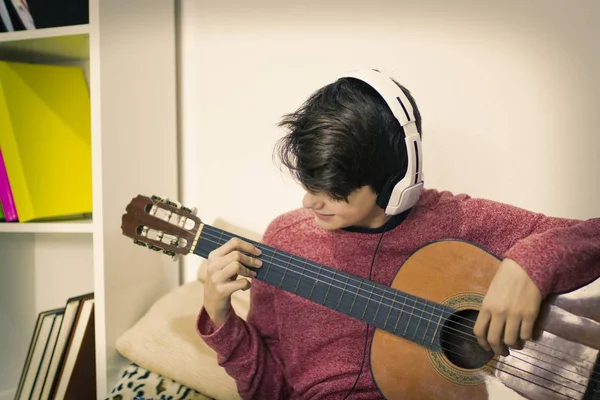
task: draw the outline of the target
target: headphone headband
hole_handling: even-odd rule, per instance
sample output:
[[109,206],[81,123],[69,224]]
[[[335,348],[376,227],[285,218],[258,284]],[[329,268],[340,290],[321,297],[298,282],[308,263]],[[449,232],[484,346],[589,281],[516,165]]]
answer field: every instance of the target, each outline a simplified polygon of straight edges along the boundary
[[369,85],[380,94],[399,123],[404,134],[408,160],[408,167],[405,176],[394,176],[390,177],[379,194],[377,202],[385,211],[389,215],[398,214],[414,206],[420,197],[423,185],[422,159],[421,138],[416,126],[416,120],[412,105],[402,89],[389,77],[376,70],[367,69],[353,71],[342,76],[339,78],[354,78],[362,81]]

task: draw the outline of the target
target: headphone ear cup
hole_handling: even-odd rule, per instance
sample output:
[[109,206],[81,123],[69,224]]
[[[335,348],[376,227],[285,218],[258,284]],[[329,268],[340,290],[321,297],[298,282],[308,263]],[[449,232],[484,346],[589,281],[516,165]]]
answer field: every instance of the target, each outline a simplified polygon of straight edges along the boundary
[[392,193],[394,188],[398,182],[403,178],[403,174],[398,174],[389,178],[384,184],[380,192],[377,197],[376,201],[377,205],[385,210],[387,207]]

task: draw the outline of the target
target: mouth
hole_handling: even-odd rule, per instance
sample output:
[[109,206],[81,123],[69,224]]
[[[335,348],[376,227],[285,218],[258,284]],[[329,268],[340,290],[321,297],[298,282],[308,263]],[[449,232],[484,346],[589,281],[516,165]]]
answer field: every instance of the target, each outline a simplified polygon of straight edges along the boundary
[[317,212],[313,210],[314,215],[318,218],[322,220],[327,220],[331,219],[334,215],[335,214],[324,214]]

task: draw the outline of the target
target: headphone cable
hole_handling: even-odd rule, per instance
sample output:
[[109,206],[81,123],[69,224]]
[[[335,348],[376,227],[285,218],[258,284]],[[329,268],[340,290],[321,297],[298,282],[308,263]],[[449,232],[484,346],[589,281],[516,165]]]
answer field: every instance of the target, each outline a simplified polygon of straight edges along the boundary
[[[368,322],[366,325],[365,339],[363,347],[363,352],[360,370],[359,371],[353,384],[350,390],[344,398],[346,400],[354,390],[357,384],[362,373],[363,368],[366,356],[366,352],[367,348],[369,329],[370,325]],[[376,256],[382,240],[385,230],[381,234],[372,257],[369,273],[369,281],[372,277],[373,268]]]

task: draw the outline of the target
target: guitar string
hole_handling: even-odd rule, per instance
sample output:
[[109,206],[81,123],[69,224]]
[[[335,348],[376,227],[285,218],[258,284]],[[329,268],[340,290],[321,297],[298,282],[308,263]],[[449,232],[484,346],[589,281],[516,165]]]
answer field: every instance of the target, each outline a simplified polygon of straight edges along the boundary
[[[226,231],[204,224],[205,230],[212,230],[216,232],[219,231],[220,233],[218,241],[215,243],[220,246],[226,242],[220,243],[220,241],[223,235],[224,234],[230,238],[234,237],[234,235]],[[527,345],[529,343],[525,343],[524,347],[533,351],[556,359],[562,362],[569,361],[550,353],[543,352],[539,350],[533,348]],[[541,343],[534,343],[534,345],[547,348],[554,352],[561,353],[568,357],[572,357],[571,355],[558,349],[556,349]],[[324,280],[319,280],[318,277],[322,275],[320,272],[316,272],[317,278],[306,276],[311,279],[315,279],[315,283],[320,282],[327,284]],[[584,360],[578,360],[583,362],[585,366],[586,362],[589,369],[594,367],[594,361]],[[430,315],[435,316],[435,314],[426,310],[427,309],[421,310],[414,306],[408,306],[414,310],[418,310],[422,312],[425,312]],[[187,216],[178,214],[174,213],[180,217],[179,223],[181,224],[182,220],[184,223],[190,218]],[[403,306],[403,309],[406,304],[408,297],[399,293],[394,293],[395,296],[400,295],[404,301]],[[258,248],[265,247],[264,250],[270,249],[269,247],[262,244],[252,241]],[[311,261],[311,260],[306,259],[301,261],[307,262],[313,266],[317,266],[321,269],[321,266]],[[545,362],[551,365],[557,366],[567,371],[574,373],[575,372],[570,370],[565,367],[559,366],[555,364],[549,363],[546,360]],[[431,303],[427,300],[423,299],[425,304],[425,307],[430,306],[435,310],[435,306],[427,303]],[[384,295],[378,295],[372,291],[370,295],[374,294],[380,296],[382,299],[391,300]],[[469,322],[473,322],[472,321],[457,314],[456,317]],[[537,359],[515,349],[511,349],[511,350],[530,357],[535,359]],[[389,294],[389,288],[383,287],[384,294]],[[600,373],[593,372],[591,377],[600,376]],[[169,223],[172,213],[168,213],[167,216],[167,220]],[[156,211],[162,208],[159,207],[155,209],[153,214],[150,212],[152,215],[156,216]],[[197,233],[198,227],[190,230],[193,233]],[[470,329],[471,329],[471,326],[462,324],[458,324]],[[342,282],[332,277],[330,277],[332,283],[335,280],[339,282]],[[420,319],[425,319],[429,322],[433,322],[432,320],[424,318],[421,315]],[[274,255],[278,253],[277,249],[272,249]],[[349,277],[345,284],[346,286],[349,280],[350,279],[356,279],[352,277]],[[300,276],[299,281],[305,275],[300,272]],[[216,238],[216,236],[209,233],[209,236]],[[473,335],[470,336],[476,340],[477,342],[477,338]],[[394,306],[390,305],[391,308],[398,310]],[[271,262],[275,259],[272,254]],[[291,255],[290,261],[295,256]],[[336,275],[336,271],[332,271],[333,274]],[[283,267],[285,270],[290,269],[286,267]],[[248,241],[250,240],[244,238],[240,238]],[[351,285],[349,287],[359,288]],[[379,305],[383,304],[380,300]],[[283,261],[281,259],[277,258],[279,261]],[[303,268],[305,272],[308,269]],[[413,300],[416,306],[417,302]],[[570,363],[575,364],[575,362],[573,361]],[[289,260],[285,263],[289,264]],[[369,297],[366,301],[370,301]],[[330,282],[329,285],[333,286]],[[414,316],[411,312],[411,316]],[[373,289],[375,287],[373,284]],[[357,290],[357,295],[359,295]],[[543,361],[538,359],[536,360]],[[299,272],[293,271],[297,273]],[[409,320],[410,322],[410,315]]]
[[[505,365],[518,371],[532,376],[564,387],[567,389],[580,394],[584,394],[584,393],[575,388],[567,386],[567,385],[537,374],[528,370],[520,368],[505,361],[502,361],[494,357],[493,359],[495,363],[505,364]],[[507,373],[516,378],[524,380],[542,388],[550,390],[563,396],[569,397],[565,394],[549,388],[539,383],[534,382],[522,376],[518,376],[509,372],[505,369],[502,369],[486,363],[488,368]],[[585,385],[543,368],[538,367],[557,376],[565,380],[569,380],[585,389]],[[445,347],[445,351],[459,356],[463,356],[465,355],[449,349]],[[445,341],[440,338],[440,341],[455,346],[459,346],[461,345],[451,342]],[[474,361],[486,361],[486,359],[474,357]],[[531,365],[536,366],[535,364],[525,361],[511,355],[511,356],[527,363]]]
[[[235,236],[228,232],[206,224],[203,224],[206,230],[220,231],[218,242],[215,243],[220,246],[226,242],[220,243],[223,233],[230,238]],[[558,349],[556,349],[541,343],[535,343],[536,346],[543,347],[547,348],[554,352],[560,353],[565,355],[568,357],[572,357],[571,355]],[[527,342],[524,347],[533,351],[537,351],[542,354],[555,358],[560,361],[567,361],[553,354],[543,352],[535,349],[527,345]],[[189,218],[188,216],[175,213],[175,215],[180,217],[179,223],[183,221],[186,222]],[[588,360],[579,360],[584,362],[584,366],[586,362],[588,363],[587,367],[593,368],[595,362]],[[301,261],[307,262],[313,266],[317,266],[320,268],[321,266],[309,260],[306,259]],[[402,296],[404,301],[403,306],[406,305],[406,300],[409,298],[399,293],[394,293],[395,297],[399,294]],[[427,300],[423,299],[425,304],[425,307],[430,306],[435,310],[435,306],[427,303],[431,303]],[[326,282],[317,278],[308,277],[315,280],[315,286],[318,281],[327,284]],[[466,321],[470,322],[472,321],[459,315],[456,315],[456,317]],[[250,241],[258,247],[260,248],[264,246],[263,244],[254,242],[255,241]],[[389,288],[384,286],[383,290],[385,294],[389,294]],[[426,312],[430,315],[435,316],[435,314],[426,310],[419,310],[422,312]],[[167,216],[167,221],[170,222],[170,218],[173,213],[169,213]],[[194,234],[197,232],[198,228],[196,228],[189,230]],[[156,216],[156,211],[162,208],[158,207],[154,211],[152,215]],[[379,295],[382,299],[391,300],[383,295]],[[277,249],[272,248],[272,251],[276,254],[278,253]],[[472,327],[462,324],[458,324],[470,329]],[[286,262],[288,264],[294,256],[291,254],[290,260]],[[409,306],[414,310],[419,308],[413,306]],[[317,276],[321,276],[321,272],[316,272]],[[600,376],[600,373],[595,373],[594,371],[593,376],[598,375]],[[306,276],[300,272],[301,277],[298,279],[301,280],[302,276]],[[345,284],[345,286],[350,278],[354,279],[353,277],[349,277]],[[566,367],[561,367],[567,371],[570,371]],[[330,276],[331,282],[333,282],[334,278]],[[471,338],[477,339],[473,334]],[[248,241],[250,240],[244,238],[240,238]],[[428,322],[432,322],[432,320],[427,319]],[[216,238],[216,235],[209,235]],[[372,290],[370,294],[375,294]],[[155,207],[159,204],[154,203]],[[331,272],[335,275],[336,271]],[[416,306],[417,302],[413,300]],[[180,204],[176,202],[177,205],[181,205]],[[277,260],[282,261],[281,258]],[[306,271],[308,269],[302,268]],[[382,301],[378,303],[383,304]],[[393,305],[389,307],[394,308]],[[274,258],[272,255],[272,261]],[[575,364],[574,360],[572,363]],[[288,269],[290,268],[282,267]],[[373,289],[375,287],[373,284]],[[358,290],[356,294],[358,295]],[[335,280],[339,282],[339,280]],[[366,301],[370,301],[369,299]],[[391,301],[394,302],[394,300]],[[410,322],[410,316],[409,319]],[[343,292],[342,295],[343,297]],[[526,353],[521,353],[524,354]]]
[[[305,269],[307,268],[300,267],[306,272],[310,272],[316,274],[318,277],[309,276],[288,267],[282,266],[281,267],[294,273],[302,275],[299,279],[300,281],[303,276],[316,281],[314,282],[321,282],[336,288],[343,289],[339,287],[318,278],[323,275],[318,272]],[[404,300],[404,309],[418,310],[432,316],[437,317],[435,314],[427,310],[412,306],[406,303],[408,297],[400,293],[397,293],[401,300]],[[275,260],[285,263],[289,265],[289,261],[276,257],[278,250],[272,250],[275,255],[271,254],[271,264]],[[536,345],[548,348],[556,352],[559,352],[568,356],[571,357],[571,355],[560,350],[539,343],[535,343]],[[561,358],[526,346],[526,348],[557,359],[561,361],[566,361]],[[358,289],[358,287],[336,279],[330,276],[331,282],[335,281],[340,283],[344,283],[347,287]],[[371,291],[371,295],[378,296],[386,300],[390,300],[395,303],[396,302],[388,297],[380,295]],[[210,241],[220,246],[226,242],[221,243],[222,238],[220,237],[215,241]],[[411,316],[417,317],[424,319],[428,322],[434,322],[433,319],[429,319],[422,316],[420,317],[411,313]],[[262,249],[265,250],[264,254],[268,256],[269,255],[268,251],[272,249],[268,246]],[[435,307],[430,304],[428,300],[425,300],[425,307],[429,306],[435,310]],[[456,324],[460,326],[471,329],[471,326],[458,323]],[[588,367],[592,367],[595,362],[586,360],[584,361],[589,363]],[[472,321],[458,315],[457,317],[469,322],[473,322]],[[320,265],[308,260],[313,266],[321,267]],[[357,292],[356,295],[365,298],[369,301],[371,300]],[[388,288],[383,288],[386,293],[389,294]],[[261,244],[256,244],[259,248],[265,246]],[[389,306],[397,311],[399,309],[393,306]],[[216,236],[209,233],[209,236],[216,238]],[[470,335],[471,338],[476,339],[476,336]],[[372,300],[377,301],[377,299],[371,297]],[[380,304],[385,304],[380,301],[377,302]],[[416,306],[417,302],[413,300],[413,301]],[[333,271],[331,272],[334,274],[337,272]]]
[[[567,389],[580,394],[584,394],[577,389],[551,379],[538,375],[533,372],[520,368],[500,360],[494,359],[496,363],[506,364],[508,366],[522,372],[564,387]],[[525,380],[533,384],[549,390],[553,390],[522,377],[513,374],[497,367],[489,366],[491,368],[511,375],[519,379]],[[540,367],[540,369],[544,370],[564,380],[573,382],[577,385],[585,387],[583,384],[574,380],[544,368]],[[449,345],[458,347],[460,344],[447,341],[440,338],[440,342],[445,343]],[[511,354],[512,357],[525,363],[536,366],[536,365]],[[447,348],[446,347],[445,351],[461,356],[465,355]],[[206,240],[216,244],[221,244],[220,239],[217,241],[213,241],[208,239]],[[450,328],[448,329],[453,330],[463,335],[464,335],[464,332]],[[555,391],[557,393],[563,396],[568,397],[568,396],[562,393]],[[574,374],[586,379],[583,375],[575,373]],[[476,361],[485,361],[485,359],[481,358]],[[415,316],[421,319],[426,319],[421,317]],[[468,338],[468,334],[467,336],[463,336],[463,338]]]
[[[512,357],[524,363],[531,365],[567,381],[572,382],[577,385],[582,386],[585,391],[586,386],[582,383],[553,371],[518,357],[513,354],[510,354],[504,357]],[[549,379],[543,376],[537,375],[527,370],[522,369],[504,361],[502,361],[493,357],[496,362],[505,364],[520,371],[530,374],[534,376],[548,381],[562,386],[570,390],[576,391],[581,394],[578,390],[565,384]],[[553,364],[543,360],[537,359],[529,355],[523,354],[529,357],[545,363],[562,369],[562,366]],[[457,347],[461,346],[459,344],[444,340],[440,337],[439,339],[441,343],[445,343]],[[568,372],[570,372],[574,375],[584,379],[589,379],[575,371],[571,371],[564,369]],[[472,355],[476,361],[481,362],[486,361],[486,359]],[[443,349],[449,352],[461,356],[465,354],[458,353],[447,348]],[[589,382],[598,382],[590,378]],[[460,330],[459,333],[463,333]]]
[[[562,369],[567,372],[569,372],[577,376],[588,379],[584,375],[574,370],[569,369],[562,365],[552,363],[546,360],[539,358],[533,356],[524,352],[520,351],[516,349],[511,349],[509,356],[512,356],[524,362],[528,363],[532,365],[537,365],[530,362],[521,359],[513,355],[512,353],[516,353],[530,358],[537,361],[540,361],[549,365],[557,368]],[[600,380],[593,379],[600,375],[593,370],[589,378],[593,382],[600,382]],[[553,357],[561,361],[567,361],[557,357]],[[548,355],[546,354],[538,351],[539,354]],[[594,366],[590,366],[589,368],[594,368]]]
[[[539,376],[526,370],[521,369],[517,367],[515,367],[505,362],[498,360],[495,361],[507,365],[518,370],[529,374],[537,377],[560,385],[565,387],[578,393],[583,394],[583,393],[576,390],[558,382],[555,382],[551,380],[544,377]],[[329,285],[332,287],[336,287],[330,283],[329,284],[323,280],[317,279],[322,275],[320,271],[321,271],[322,266],[317,264],[312,266],[316,266],[320,268],[319,272],[313,271],[309,271],[305,268],[301,268],[306,272],[311,272],[316,273],[317,277],[317,278],[307,276],[308,278],[313,279],[316,281],[313,285],[313,289],[317,282],[321,282]],[[275,255],[278,253],[277,249],[269,249],[269,246],[265,246],[258,243],[254,244],[259,248],[264,247],[263,249],[263,253],[265,254],[269,253],[265,250],[270,250],[274,253],[271,254],[271,263],[275,259]],[[490,367],[502,372],[504,372],[510,375],[512,375],[520,379],[526,380],[536,385],[553,391],[566,397],[568,397],[567,396],[561,393],[543,386],[530,381],[529,380],[522,377],[519,377],[506,371],[504,371],[498,368],[489,366]],[[229,233],[225,231],[221,231],[220,234],[219,238],[217,242],[211,241],[212,242],[218,244],[216,245],[221,245],[225,243],[226,241],[222,243],[221,244],[221,239],[224,233],[228,234]],[[427,319],[422,316],[414,315],[411,312],[411,316],[415,316],[416,317],[420,319],[418,320],[425,320],[429,322],[434,322],[431,320]],[[290,270],[293,272],[298,273],[297,271],[293,270],[289,267],[281,266],[283,268],[287,271]],[[532,365],[534,365],[524,360],[518,358],[511,354],[508,355],[511,356],[521,361],[528,363]],[[553,374],[567,380],[572,380],[556,373]],[[285,262],[289,265],[289,263],[295,255],[290,254],[290,260]],[[375,289],[375,285],[373,285],[371,293],[371,295],[376,294],[374,295],[378,295],[372,291]],[[433,315],[432,313],[427,311],[428,310],[420,310],[423,314],[423,312],[427,312],[429,315]],[[341,282],[332,277],[329,277],[332,283],[335,280],[339,282]],[[460,354],[448,349],[445,349],[448,351],[452,353],[460,355]],[[302,261],[307,262],[307,261],[312,264],[314,263],[309,260],[299,260]],[[384,294],[388,293],[385,286],[384,288],[383,286],[384,292]],[[406,300],[409,298],[406,296],[404,296],[405,306],[406,304]],[[427,307],[429,301],[425,300],[425,307]],[[365,296],[361,296],[357,291],[356,295],[361,297],[366,298]],[[410,307],[414,310],[419,308],[412,306],[408,306]],[[461,325],[471,329],[471,327],[457,323],[459,325]],[[379,295],[382,299],[387,298],[383,295]],[[458,345],[451,342],[448,342],[448,344],[454,345]],[[463,317],[462,319],[467,320],[469,321],[467,322],[473,322]],[[581,385],[579,386],[583,386],[583,385],[577,382],[573,381],[575,383]],[[336,272],[337,271],[331,271],[335,276]],[[301,278],[300,276],[298,284],[299,283],[301,283]],[[549,371],[543,368],[540,369],[542,369],[552,373],[552,371]],[[457,331],[463,335],[464,335],[464,333],[460,331]],[[426,331],[424,340],[427,336],[427,332]],[[370,301],[370,297],[366,299],[368,300],[366,301]],[[281,259],[277,258],[278,261],[282,261]],[[349,279],[348,279],[345,284],[347,285]],[[416,306],[417,302],[413,300]],[[395,307],[390,305],[391,309]],[[300,274],[302,276],[306,276],[301,273]],[[475,336],[471,335],[471,337],[475,338]],[[380,302],[379,302],[380,305],[384,303]],[[207,226],[207,228],[212,228],[209,226]],[[433,310],[435,307],[431,306]],[[214,235],[210,235],[210,236],[215,237]],[[325,303],[326,297],[325,298],[325,299],[323,303]],[[412,338],[416,340],[416,337]],[[593,381],[595,380],[591,379],[589,380]],[[336,288],[340,289],[342,289],[338,287]],[[358,289],[360,288],[356,287],[354,287]],[[410,320],[410,315],[409,317],[409,322]],[[387,318],[386,320],[386,325],[387,323]],[[568,369],[564,368],[562,368],[566,370]],[[440,340],[441,342],[441,338],[440,336]],[[592,374],[592,376],[594,375],[596,374]],[[597,392],[596,390],[593,391]],[[268,268],[267,271],[268,273]],[[352,277],[347,277],[350,278]],[[433,337],[432,340],[434,339]],[[486,360],[481,360],[484,361]]]
[[[577,385],[582,386],[585,391],[586,385],[571,378],[565,376],[546,368],[534,363],[515,356],[516,355],[510,354],[505,357],[512,357],[520,361],[533,366],[556,376],[562,379],[573,382]],[[576,375],[584,379],[588,379],[586,377],[576,372],[570,371],[573,375]],[[570,387],[560,384],[572,390],[576,390]],[[561,366],[559,366],[548,363],[549,364],[561,368]],[[589,380],[593,382],[598,382],[595,380],[591,379]],[[554,383],[559,383],[552,380],[549,380]],[[537,360],[543,362],[543,360]]]
[[[511,367],[524,372],[543,379],[553,382],[553,381],[549,379],[543,377],[537,376],[537,375],[525,370],[523,370],[517,367],[511,366],[511,365],[507,363],[502,361],[496,360],[496,362],[499,362],[510,366]],[[318,281],[325,283],[327,283],[325,281],[317,279],[321,276],[321,272],[316,272],[317,278],[310,277],[308,277],[315,280],[315,286]],[[221,233],[217,242],[211,241],[212,242],[218,244],[216,245],[221,245],[225,243],[225,242],[221,243],[222,234],[227,232],[221,231]],[[275,258],[275,255],[278,253],[276,249],[272,249],[271,260],[272,263]],[[579,393],[576,389],[570,388],[564,385],[559,382],[554,382],[567,388]],[[431,322],[433,321],[422,317],[416,316],[411,313],[411,315],[416,317],[422,320],[423,319],[428,320],[426,321]],[[265,250],[270,250],[267,245],[267,247],[263,248],[264,252],[264,255],[265,254],[269,253]],[[287,270],[292,270],[290,271],[297,273],[296,271],[284,266],[283,268]],[[511,374],[507,371],[503,371],[498,368],[492,367],[500,371],[515,376]],[[290,259],[287,263],[289,266],[289,261],[291,261],[294,256],[290,254]],[[561,378],[569,380],[569,378],[566,378],[558,374],[554,374],[556,375],[561,377]],[[255,244],[260,248],[264,246],[257,243]],[[335,279],[331,277],[330,277],[332,283]],[[413,309],[417,309],[417,308],[413,306],[409,306]],[[455,352],[447,349],[449,351],[453,353],[457,354],[459,354]],[[527,379],[520,377],[514,376],[516,377],[522,379],[527,380]],[[464,326],[470,329],[472,327],[463,325]],[[357,290],[356,296],[360,295]],[[428,312],[425,310],[420,310],[420,311],[424,312]],[[305,272],[308,269],[304,268],[303,268]],[[335,271],[330,271],[334,274],[335,274]],[[371,292],[371,296],[372,295],[376,293]],[[385,298],[385,296],[380,296],[381,298]],[[458,332],[462,334],[464,333],[460,331],[459,331]],[[453,344],[454,346],[454,343],[449,342],[449,344]],[[278,258],[278,262],[282,260]],[[301,280],[301,278],[300,277],[299,280],[299,284]],[[328,284],[334,287],[336,286],[330,284]],[[407,297],[405,296],[405,301],[406,302]],[[211,236],[214,237],[216,236],[208,234]],[[367,301],[370,301],[370,298],[368,298]],[[379,302],[380,305],[384,303],[380,302]],[[514,357],[516,358],[520,360],[519,357]],[[416,300],[415,302],[415,306],[417,304]],[[529,381],[534,384],[536,383],[534,382]],[[304,262],[309,261],[310,263],[310,260],[307,260]],[[372,289],[376,288],[375,287],[374,285]],[[386,290],[384,290],[384,293],[386,293]],[[425,304],[426,307],[429,304]],[[389,307],[393,308],[395,307],[391,306]],[[434,314],[430,313],[428,314],[432,315]],[[574,382],[580,385],[582,385],[576,382]],[[556,392],[558,393],[562,395],[560,392]],[[321,268],[320,264],[318,267]],[[537,386],[544,387],[540,385],[539,385]],[[300,275],[304,276],[303,274]],[[433,305],[432,308],[434,308]],[[470,319],[469,322],[471,322]],[[365,296],[360,296],[363,297]]]
[[[549,378],[534,373],[526,369],[521,368],[495,358],[493,358],[494,362],[504,364],[518,371],[549,382],[562,386],[567,389],[583,396],[584,392],[572,387],[567,386],[567,385]],[[524,380],[535,385],[554,392],[566,397],[569,397],[567,395],[556,390],[549,388],[541,383],[537,383],[524,377],[513,374],[504,369],[499,368],[493,365],[487,364],[487,367],[497,371],[506,373],[518,379]],[[447,352],[461,356],[464,355],[451,350],[446,349]],[[586,386],[578,382],[574,381],[573,382],[580,386],[585,390]],[[567,380],[571,380],[554,372],[553,374],[559,377]],[[482,359],[475,359],[475,361],[486,361]],[[537,365],[529,363],[534,366]]]
[[[511,349],[511,351],[531,358],[535,360],[543,362],[556,367],[564,369],[566,371],[582,376],[579,372],[569,369],[564,366],[552,363],[547,361],[540,358],[537,358],[518,349]],[[562,362],[567,362],[575,366],[576,362],[571,360],[566,360],[560,357],[537,350],[532,347],[525,346],[524,348],[533,350],[533,352],[548,356],[554,359],[556,359]],[[593,369],[595,363],[584,360],[586,362],[590,365],[585,365],[582,367]],[[600,374],[596,372],[592,372],[591,377],[600,376]],[[571,357],[574,361],[575,357],[563,352],[566,355]],[[534,347],[537,343],[533,342]]]
[[[380,288],[384,291],[383,295],[371,291],[371,295],[396,303],[396,301],[386,295],[391,294],[403,301],[403,310],[407,308],[420,311],[434,317],[439,317],[429,310],[416,307],[417,301],[413,300],[414,305],[407,304],[407,300],[412,300],[407,296],[399,292],[393,292],[394,289],[383,286]],[[342,290],[344,289],[327,282],[319,277],[329,278],[331,282],[335,281],[344,285],[349,288],[358,289],[355,295],[365,298],[369,301],[371,300],[358,292],[359,287],[332,277],[323,276],[320,272],[310,270],[300,266],[303,271],[318,275],[316,277],[308,275],[285,266],[280,267],[301,275],[300,280],[304,277],[326,284]],[[264,255],[269,256],[269,251],[271,251],[271,264],[275,260],[289,265],[290,261],[295,257],[299,260],[305,262],[311,266],[321,268],[322,266],[310,260],[304,259],[300,259],[300,257],[292,255],[289,260],[284,260],[276,256],[280,251],[259,243],[253,243],[264,251]],[[547,348],[555,352],[561,353],[569,357],[573,357],[572,355],[541,343],[534,343],[538,346]],[[220,234],[218,239],[216,235],[209,233],[207,235],[218,240],[210,242],[220,245],[224,244],[228,239],[221,242],[223,239]],[[525,346],[527,348],[545,355],[564,361],[566,361],[552,354],[543,352],[542,351]],[[435,311],[437,306],[430,301],[425,299],[421,299],[425,306],[429,306]],[[594,361],[587,360],[583,360],[589,368],[594,365]],[[456,314],[457,319],[469,322],[473,321]],[[471,329],[472,327],[468,325],[457,323],[457,325]],[[358,282],[359,279],[351,276],[348,278]],[[435,322],[431,319],[420,317],[429,322]],[[331,271],[334,276],[339,273],[336,271]],[[469,336],[477,341],[475,335]],[[398,307],[391,306],[394,310],[398,310]],[[232,235],[224,231],[221,231],[227,235]],[[375,286],[372,282],[368,281],[371,285]],[[384,304],[384,303],[378,300],[379,304]],[[370,298],[377,301],[377,298]],[[411,313],[412,316],[417,316],[415,315]],[[205,226],[211,228],[216,229],[208,226]]]
[[[592,382],[600,382],[600,381],[593,379],[596,375],[595,373],[592,373],[589,378],[576,371],[571,370],[566,368],[561,365],[555,364],[539,358],[533,357],[532,355],[518,351],[512,348],[511,351],[506,357],[512,357],[520,361],[525,363],[539,368],[554,375],[561,378],[572,382],[585,388],[585,385],[575,380],[543,367],[530,361],[528,361],[522,358],[518,357],[513,354],[515,352],[520,355],[522,355],[549,365],[549,366],[556,367],[584,379],[588,379]],[[440,342],[445,343],[456,346],[459,346],[452,342],[446,341],[440,338]],[[484,359],[482,358],[476,361],[484,361]],[[462,331],[457,331],[462,334]],[[462,338],[466,338],[463,335]]]
[[[325,283],[334,287],[341,289],[340,287],[331,284],[317,278],[312,277],[307,275],[301,274],[301,275],[319,282]],[[463,338],[477,338],[473,335],[470,335],[458,330],[450,328],[446,328],[449,330],[452,330],[460,333]],[[544,361],[548,364],[564,369],[564,370],[575,374],[585,378],[584,376],[576,372],[570,370],[562,366],[554,364]],[[279,261],[283,261],[282,259],[275,256],[277,254],[277,250],[274,250],[271,259],[271,264],[275,260]],[[435,322],[431,319],[429,319],[422,316],[411,314],[411,316],[424,320],[428,322]],[[206,240],[219,245],[226,243],[226,241],[221,243],[222,239],[221,234],[217,240],[218,241],[214,241],[207,239]],[[544,355],[552,357],[553,355],[545,353],[541,351],[527,347],[532,350],[536,351]],[[288,267],[282,266],[284,268],[288,271],[298,274],[298,272]],[[403,309],[418,309],[417,307],[411,306],[405,303],[406,307]],[[268,251],[270,249],[268,246],[262,250],[265,250],[264,254],[268,256]],[[471,327],[463,324],[457,323],[457,325],[467,328],[471,329]],[[317,272],[311,271],[301,267],[304,271],[313,272],[320,276],[322,275]],[[419,309],[419,311],[425,312],[431,315],[436,316],[428,311]],[[519,352],[518,350],[510,349],[524,355],[529,356],[525,353]],[[365,298],[369,299],[357,292],[356,295]],[[334,280],[341,283],[345,283],[338,280],[332,278],[332,283]],[[207,235],[216,238],[216,236],[210,233]],[[562,361],[566,361],[562,359],[555,356],[554,357]],[[399,309],[391,305],[390,307],[397,310]],[[381,296],[383,299],[390,300],[384,296]],[[259,248],[265,245],[257,244]],[[595,377],[596,373],[592,373],[592,377]],[[346,286],[351,287],[358,288],[351,285]],[[560,375],[558,375],[566,379],[570,379]],[[289,260],[285,262],[289,265]],[[375,293],[370,293],[373,295],[378,295]],[[383,304],[382,302],[378,301],[379,304]],[[470,342],[474,343],[477,341],[472,341]],[[317,266],[321,267],[317,263],[316,267]],[[564,353],[565,354],[570,356],[568,353]],[[471,321],[464,318],[464,320]],[[370,298],[376,301],[376,299]],[[544,360],[536,359],[540,361]],[[521,360],[525,362],[527,361]]]
[[[507,364],[508,366],[517,370],[523,372],[559,385],[576,392],[582,394],[584,393],[573,387],[567,386],[570,383],[562,383],[534,373],[524,369],[515,366],[510,363],[494,358],[492,359],[497,363]],[[586,389],[586,385],[582,383],[553,371],[549,370],[531,362],[515,356],[512,353],[505,357],[512,357],[520,361],[538,368],[564,380],[569,381]],[[461,346],[459,344],[447,341],[440,338],[440,342],[457,347]],[[459,356],[463,356],[465,355],[446,348],[443,350]],[[485,361],[486,359],[480,357],[474,356],[474,361]],[[588,379],[582,375],[571,371],[572,374],[584,379]],[[598,381],[591,379],[588,380],[591,382],[598,382]],[[504,370],[498,369],[499,371],[504,372]],[[561,365],[556,367],[561,368]]]
[[[538,375],[533,372],[523,369],[501,360],[495,359],[493,360],[497,363],[504,364],[516,370],[553,383],[564,387],[567,389],[582,395],[584,393],[574,388],[566,385],[560,382]],[[519,379],[525,380],[535,385],[555,392],[565,397],[569,398],[569,396],[535,382],[529,380],[521,376],[518,376],[509,372],[508,371],[494,366],[488,365],[488,367],[498,371],[506,373]],[[583,387],[584,385],[560,374],[541,368],[565,380],[570,381]],[[455,343],[443,340],[440,337],[439,341],[457,347],[461,345]],[[450,349],[446,348],[446,351],[459,356],[464,356],[464,354],[459,353]],[[535,365],[531,363],[514,356],[516,359],[529,364]],[[216,244],[220,244],[219,240],[216,242],[209,239],[209,241]],[[461,334],[465,334],[463,332],[455,329],[453,329]],[[485,359],[481,358],[476,361],[485,361]],[[421,319],[421,320],[426,319],[421,317],[414,316]]]

